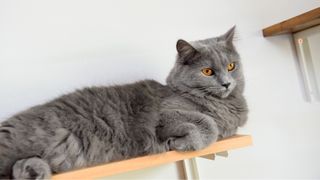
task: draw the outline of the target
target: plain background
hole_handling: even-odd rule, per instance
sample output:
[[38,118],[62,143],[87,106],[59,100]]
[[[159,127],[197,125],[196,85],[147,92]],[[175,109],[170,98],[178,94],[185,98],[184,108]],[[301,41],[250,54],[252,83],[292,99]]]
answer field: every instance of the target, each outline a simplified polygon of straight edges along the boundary
[[[315,0],[209,0],[187,1],[160,0],[156,1],[144,0],[105,1],[91,0],[20,1],[1,0],[0,7],[0,119],[4,120],[17,112],[46,101],[65,93],[71,92],[75,89],[93,85],[107,85],[131,82],[147,78],[153,78],[163,83],[175,60],[175,44],[177,39],[193,40],[211,37],[222,34],[235,24],[237,25],[237,46],[242,57],[247,83],[245,94],[249,103],[250,111],[248,124],[239,132],[252,135],[254,139],[254,146],[230,152],[230,158],[213,161],[197,159],[201,179],[226,178],[320,178],[320,104],[305,102],[293,47],[288,35],[266,38],[262,38],[261,29],[270,25],[320,6],[320,2]],[[174,179],[179,178],[176,165],[172,164],[156,168],[122,175],[117,178],[131,178],[144,179],[167,178]]]

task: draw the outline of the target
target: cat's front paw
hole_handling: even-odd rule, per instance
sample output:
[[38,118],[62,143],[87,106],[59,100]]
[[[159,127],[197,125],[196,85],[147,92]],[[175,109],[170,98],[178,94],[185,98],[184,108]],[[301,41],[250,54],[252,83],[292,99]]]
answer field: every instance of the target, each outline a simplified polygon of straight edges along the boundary
[[169,138],[168,141],[168,145],[170,150],[183,151],[181,152],[190,151],[194,151],[202,149],[203,147],[202,143],[188,140],[189,139],[183,138]]
[[13,167],[13,171],[12,173],[13,179],[30,179],[39,180],[46,179],[50,179],[51,175],[51,171],[49,166],[46,162],[39,158],[35,157],[32,158],[19,160],[15,163]]

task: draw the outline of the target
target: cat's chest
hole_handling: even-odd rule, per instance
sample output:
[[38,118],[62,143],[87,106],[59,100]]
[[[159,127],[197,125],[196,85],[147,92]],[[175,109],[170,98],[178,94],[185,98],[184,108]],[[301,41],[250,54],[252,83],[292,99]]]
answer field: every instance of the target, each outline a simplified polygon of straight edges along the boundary
[[204,100],[206,101],[202,101],[202,103],[200,107],[200,111],[205,114],[213,118],[216,122],[219,127],[226,129],[231,129],[236,128],[242,125],[245,117],[242,115],[244,114],[246,109],[245,104],[241,103],[239,103],[239,100],[230,101],[228,100]]

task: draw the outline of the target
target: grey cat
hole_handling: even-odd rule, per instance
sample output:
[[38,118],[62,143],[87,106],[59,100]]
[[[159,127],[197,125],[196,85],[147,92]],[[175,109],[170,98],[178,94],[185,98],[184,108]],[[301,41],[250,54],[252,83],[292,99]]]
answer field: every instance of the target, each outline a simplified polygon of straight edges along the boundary
[[127,85],[103,87],[90,87],[68,94],[42,105],[33,107],[10,118],[2,123],[0,127],[0,178],[27,179],[49,179],[52,173],[60,173],[73,169],[145,155],[164,152],[169,150],[190,151],[202,149],[221,138],[233,135],[239,126],[243,126],[247,119],[247,105],[243,96],[244,82],[242,67],[239,56],[233,44],[234,27],[222,36],[203,40],[188,42],[180,39],[177,43],[178,55],[174,66],[167,79],[167,86],[152,80],[146,80]]

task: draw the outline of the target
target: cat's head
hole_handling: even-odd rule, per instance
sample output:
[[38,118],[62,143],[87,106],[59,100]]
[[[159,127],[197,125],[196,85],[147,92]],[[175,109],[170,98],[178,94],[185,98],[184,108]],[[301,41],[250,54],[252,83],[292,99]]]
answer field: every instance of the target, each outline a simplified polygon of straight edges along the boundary
[[240,59],[239,55],[234,47],[233,42],[235,27],[234,27],[221,36],[207,39],[190,42],[183,40],[178,40],[176,46],[178,54],[177,57],[176,62],[167,79],[167,82],[170,87],[175,90],[182,93],[190,93],[194,95],[203,97],[206,96],[212,96],[221,98],[225,98],[232,94],[242,93],[244,85],[244,81]]

